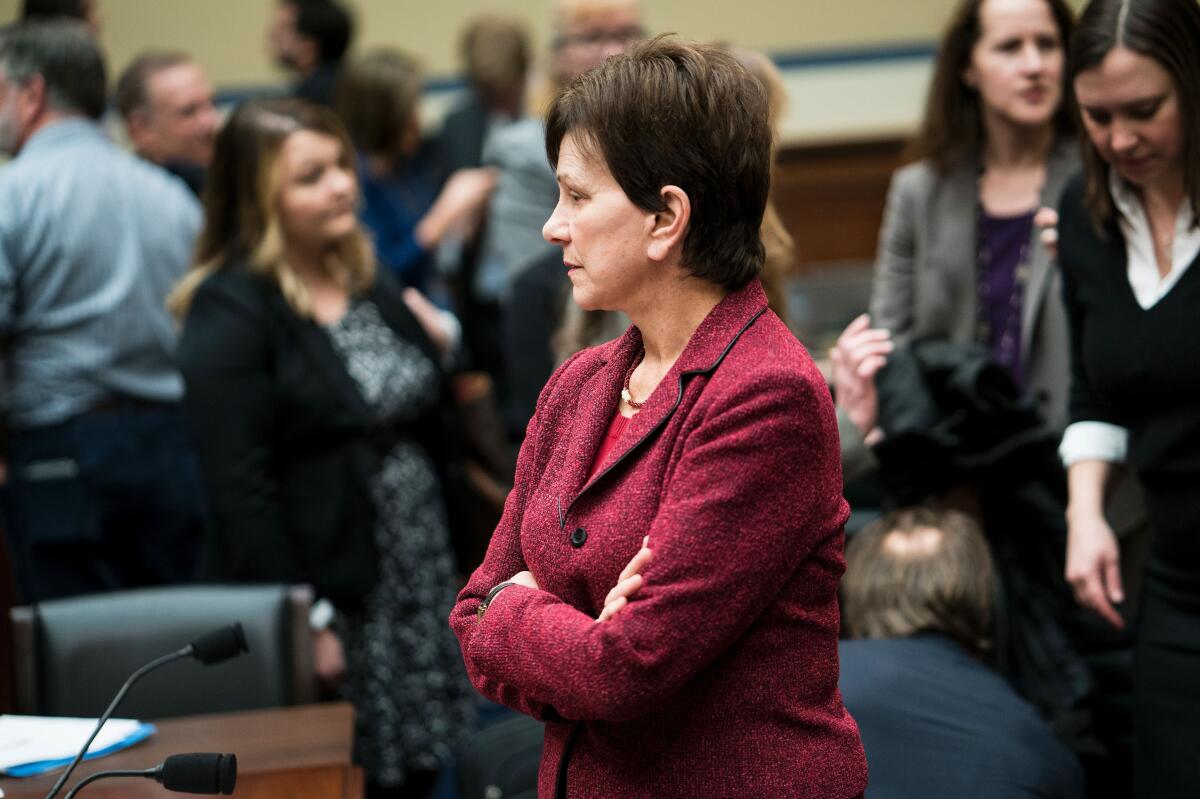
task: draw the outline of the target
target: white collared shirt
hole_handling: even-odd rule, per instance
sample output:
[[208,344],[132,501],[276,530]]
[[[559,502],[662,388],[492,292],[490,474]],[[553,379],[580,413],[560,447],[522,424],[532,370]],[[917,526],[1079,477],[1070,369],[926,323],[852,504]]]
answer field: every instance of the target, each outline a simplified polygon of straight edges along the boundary
[[[1109,187],[1127,249],[1127,278],[1137,302],[1144,310],[1153,307],[1173,288],[1200,253],[1200,227],[1193,225],[1194,216],[1189,197],[1185,197],[1177,213],[1170,270],[1165,277],[1159,274],[1152,232],[1145,210],[1135,190],[1111,168],[1109,174]],[[1128,444],[1127,428],[1105,422],[1083,421],[1068,425],[1058,451],[1065,466],[1084,460],[1125,461]]]
[[1200,227],[1193,225],[1194,218],[1189,197],[1184,198],[1177,213],[1170,270],[1166,276],[1160,276],[1150,224],[1143,205],[1135,190],[1111,168],[1109,174],[1110,193],[1118,214],[1118,223],[1126,243],[1127,253],[1127,277],[1139,305],[1144,309],[1150,309],[1169,292],[1200,253]]

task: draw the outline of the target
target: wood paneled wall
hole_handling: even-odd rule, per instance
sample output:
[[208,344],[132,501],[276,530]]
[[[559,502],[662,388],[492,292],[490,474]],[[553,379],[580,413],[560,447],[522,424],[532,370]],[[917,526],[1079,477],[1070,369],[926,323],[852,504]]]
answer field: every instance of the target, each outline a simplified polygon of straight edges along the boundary
[[892,172],[900,165],[904,140],[891,138],[874,141],[785,147],[779,154],[772,195],[784,224],[795,239],[800,273],[818,264],[824,267],[843,262],[859,265],[873,260],[888,186]]

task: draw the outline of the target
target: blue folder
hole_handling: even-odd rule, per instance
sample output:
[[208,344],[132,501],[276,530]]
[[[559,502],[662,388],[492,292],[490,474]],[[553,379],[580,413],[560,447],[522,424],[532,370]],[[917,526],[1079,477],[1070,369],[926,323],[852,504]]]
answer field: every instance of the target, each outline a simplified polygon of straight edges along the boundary
[[[147,738],[156,731],[156,727],[150,723],[142,723],[123,739],[102,749],[89,751],[83,760],[92,760],[127,748]],[[33,762],[11,767],[2,773],[8,776],[17,777],[25,777],[34,776],[69,765],[74,757]]]

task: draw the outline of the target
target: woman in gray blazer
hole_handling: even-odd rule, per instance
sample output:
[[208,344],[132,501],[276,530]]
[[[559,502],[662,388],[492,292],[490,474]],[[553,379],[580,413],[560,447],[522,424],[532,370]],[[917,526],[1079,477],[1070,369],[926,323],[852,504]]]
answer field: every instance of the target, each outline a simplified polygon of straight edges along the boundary
[[[909,152],[915,161],[895,172],[889,191],[877,253],[869,320],[865,315],[853,321],[830,352],[846,475],[850,480],[875,466],[868,445],[877,437],[874,378],[893,346],[924,340],[985,343],[1008,364],[1053,430],[1066,425],[1067,331],[1056,272],[1034,229],[1033,214],[1041,206],[1054,206],[1067,179],[1080,167],[1072,138],[1076,119],[1063,64],[1073,16],[1063,0],[962,0],[942,37],[921,129]],[[1003,246],[984,247],[986,234]]]
[[1066,423],[1067,331],[1057,273],[1036,232],[1032,217],[1041,206],[1054,206],[1068,178],[1080,167],[1073,139],[1074,115],[1065,79],[1064,52],[1073,18],[1063,0],[966,0],[948,26],[939,53],[923,126],[912,150],[919,160],[897,171],[890,187],[880,239],[870,306],[873,324],[889,331],[899,346],[924,339],[981,343],[1010,370],[1052,428],[1060,431]]

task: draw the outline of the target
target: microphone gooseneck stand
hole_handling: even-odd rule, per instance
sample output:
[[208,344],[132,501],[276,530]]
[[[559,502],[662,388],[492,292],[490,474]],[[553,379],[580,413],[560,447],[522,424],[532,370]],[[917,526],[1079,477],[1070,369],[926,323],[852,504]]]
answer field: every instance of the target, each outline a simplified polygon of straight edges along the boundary
[[43,799],[54,799],[75,769],[85,756],[101,729],[120,703],[132,685],[146,674],[164,665],[185,658],[194,657],[208,666],[249,651],[241,623],[236,623],[204,635],[179,650],[160,657],[141,667],[128,678],[103,714],[82,748]]
[[94,773],[85,778],[78,783],[66,794],[65,799],[73,799],[78,791],[92,782],[102,779],[112,777],[148,777],[152,778],[155,768],[142,770],[119,770],[103,771]]
[[[141,667],[128,678],[103,714],[82,748],[46,795],[45,799],[52,799],[56,796],[83,758],[103,726],[115,710],[133,684],[144,675],[166,664],[192,656],[194,646],[190,644],[174,652],[160,657]],[[142,771],[135,771],[125,776],[141,775]],[[95,775],[84,782],[90,781]]]
[[194,794],[232,794],[236,786],[237,772],[237,758],[232,754],[200,753],[170,755],[160,766],[143,770],[114,770],[98,772],[83,779],[68,792],[65,799],[73,799],[81,789],[92,782],[105,778],[138,777],[153,779],[160,783],[166,790]]

